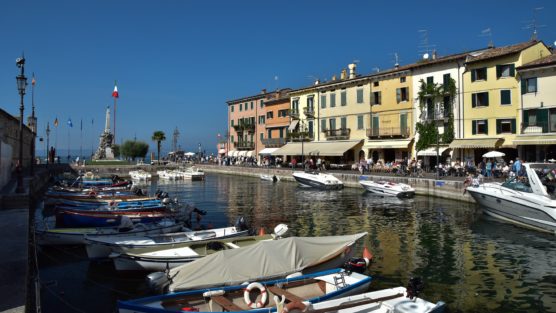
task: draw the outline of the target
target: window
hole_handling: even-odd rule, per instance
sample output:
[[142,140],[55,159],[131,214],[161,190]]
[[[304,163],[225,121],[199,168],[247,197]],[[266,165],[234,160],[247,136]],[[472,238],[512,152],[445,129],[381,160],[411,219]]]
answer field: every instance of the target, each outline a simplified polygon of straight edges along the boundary
[[444,118],[445,117],[449,117],[452,112],[451,97],[449,96],[444,96],[443,101]]
[[233,127],[234,127],[234,122],[233,118],[230,122],[230,126]]
[[400,83],[405,83],[406,81],[406,77],[404,76],[402,77],[400,77]]
[[310,135],[311,137],[313,133],[313,121],[309,121],[308,124],[308,131]]
[[514,119],[497,119],[496,122],[496,133],[499,134],[508,133],[515,134],[516,132],[516,120]]
[[267,138],[270,139],[272,138],[272,129],[268,129],[267,132]]
[[268,119],[272,119],[273,117],[273,111],[270,111],[266,113],[266,118]]
[[233,144],[234,140],[234,136],[232,134],[230,137],[230,140]]
[[242,105],[244,104],[240,103],[239,106],[239,111],[242,111]]
[[341,101],[340,99],[341,105],[342,106],[346,106],[347,104],[347,99],[346,90],[344,90],[346,89],[342,90],[340,96],[341,94]]
[[259,124],[265,124],[265,115],[260,115],[259,118]]
[[234,112],[234,105],[231,105],[231,112]]
[[374,87],[378,87],[379,85],[379,81],[374,81],[373,84]]
[[472,123],[472,133],[473,135],[478,134],[484,134],[488,135],[488,120],[473,120]]
[[287,115],[288,110],[286,109],[282,110],[279,110],[278,113],[278,117],[286,117]]
[[330,94],[330,106],[331,108],[336,106],[336,96],[334,91],[333,90]]
[[432,76],[430,76],[426,78],[426,81],[427,85],[432,84],[434,84],[434,77]]
[[357,128],[358,130],[362,130],[363,129],[364,119],[363,115],[359,115],[358,117],[357,115]]
[[379,91],[372,93],[372,104],[375,105],[380,105],[381,103],[381,92]]
[[326,108],[326,95],[324,94],[322,95],[321,96],[321,108]]
[[264,100],[260,100],[260,108],[263,108],[264,106]]
[[357,103],[363,103],[364,101],[364,99],[363,88],[358,88],[356,92],[357,96]]
[[478,68],[480,69],[475,69],[471,70],[471,81],[486,80],[487,80],[487,68]]
[[403,101],[408,101],[408,87],[403,87],[405,88],[397,88],[396,91],[396,97],[397,103],[399,103]]
[[489,101],[488,92],[483,92],[479,93],[473,93],[472,96],[472,107],[484,107],[489,105]]
[[537,91],[537,78],[535,77],[533,78],[528,78],[522,79],[521,84],[521,92],[522,94],[531,93],[536,93]]
[[449,73],[443,75],[443,86],[448,86],[450,82],[451,78]]
[[299,113],[299,98],[298,100],[297,98],[292,100],[292,111],[295,113]]
[[260,133],[260,140],[261,142],[264,138],[264,133]]
[[334,118],[330,118],[329,121],[329,125],[331,130],[335,130],[336,128],[336,119]]
[[309,96],[307,99],[307,107],[311,109],[313,109],[314,102],[314,98],[313,96]]
[[511,105],[511,90],[500,90],[501,105]]
[[345,117],[341,117],[341,129],[346,129],[347,127],[347,118]]
[[497,65],[496,68],[497,78],[512,77],[516,76],[515,75],[515,65],[513,64],[506,64],[504,65]]
[[251,101],[250,106],[251,110],[255,109],[254,108],[254,104],[253,101]]
[[326,129],[326,121],[327,120],[323,119],[321,121],[321,131],[325,131]]
[[282,132],[284,132],[284,128],[279,128],[279,138],[283,138],[284,137],[284,133]]

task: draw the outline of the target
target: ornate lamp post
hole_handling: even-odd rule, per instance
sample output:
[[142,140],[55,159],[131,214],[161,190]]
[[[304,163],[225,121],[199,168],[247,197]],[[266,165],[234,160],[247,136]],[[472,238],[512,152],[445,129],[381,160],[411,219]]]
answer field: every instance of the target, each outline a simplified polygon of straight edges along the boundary
[[47,166],[49,163],[50,158],[49,147],[49,139],[50,131],[51,131],[49,126],[49,122],[47,123],[46,132],[46,142],[47,162]]
[[20,109],[19,148],[19,157],[17,167],[16,169],[17,173],[17,184],[16,193],[22,193],[25,191],[23,185],[23,147],[23,128],[24,120],[23,122],[24,104],[24,99],[25,91],[27,84],[27,79],[24,75],[24,69],[25,59],[22,55],[22,57],[16,59],[16,63],[17,67],[21,69],[20,75],[16,76],[17,87],[20,95]]
[[34,74],[33,72],[32,85],[32,112],[31,116],[28,121],[28,124],[32,132],[32,136],[31,153],[30,176],[34,176],[35,153],[35,149],[37,129],[37,121],[35,115],[34,95],[35,79]]

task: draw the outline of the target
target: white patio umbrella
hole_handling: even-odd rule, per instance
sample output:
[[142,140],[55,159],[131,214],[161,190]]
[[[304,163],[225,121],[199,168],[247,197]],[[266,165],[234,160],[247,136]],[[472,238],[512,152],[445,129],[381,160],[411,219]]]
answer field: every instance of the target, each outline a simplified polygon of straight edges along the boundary
[[497,151],[490,151],[484,154],[483,153],[483,157],[488,158],[497,158],[505,156],[505,153]]
[[187,152],[183,154],[186,156],[193,156],[197,154],[193,152],[192,152]]

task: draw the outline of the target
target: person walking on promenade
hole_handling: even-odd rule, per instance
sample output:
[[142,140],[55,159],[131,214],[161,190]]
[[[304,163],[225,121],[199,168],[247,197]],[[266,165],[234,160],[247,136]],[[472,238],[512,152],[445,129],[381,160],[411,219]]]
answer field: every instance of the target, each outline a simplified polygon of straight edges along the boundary
[[297,162],[296,158],[293,158],[291,162],[292,168],[294,170],[295,170],[297,163]]
[[515,161],[513,165],[512,171],[519,177],[520,176],[522,176],[522,162],[521,162],[519,157],[516,157]]
[[488,178],[490,178],[492,173],[492,164],[490,160],[491,159],[488,159],[485,166],[486,175],[484,175]]

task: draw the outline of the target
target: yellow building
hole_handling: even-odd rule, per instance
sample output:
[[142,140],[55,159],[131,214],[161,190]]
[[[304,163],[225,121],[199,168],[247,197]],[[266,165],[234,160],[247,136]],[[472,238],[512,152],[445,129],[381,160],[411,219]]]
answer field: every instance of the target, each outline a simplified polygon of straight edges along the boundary
[[485,152],[495,149],[505,152],[507,157],[513,159],[517,154],[515,147],[514,140],[519,131],[519,126],[521,122],[520,113],[520,90],[515,68],[521,65],[551,54],[549,50],[544,43],[537,41],[530,41],[514,45],[484,50],[468,54],[466,62],[466,69],[463,75],[463,114],[458,122],[461,123],[463,137],[453,141],[450,147],[456,149],[455,156],[464,160],[473,160],[478,163]]

